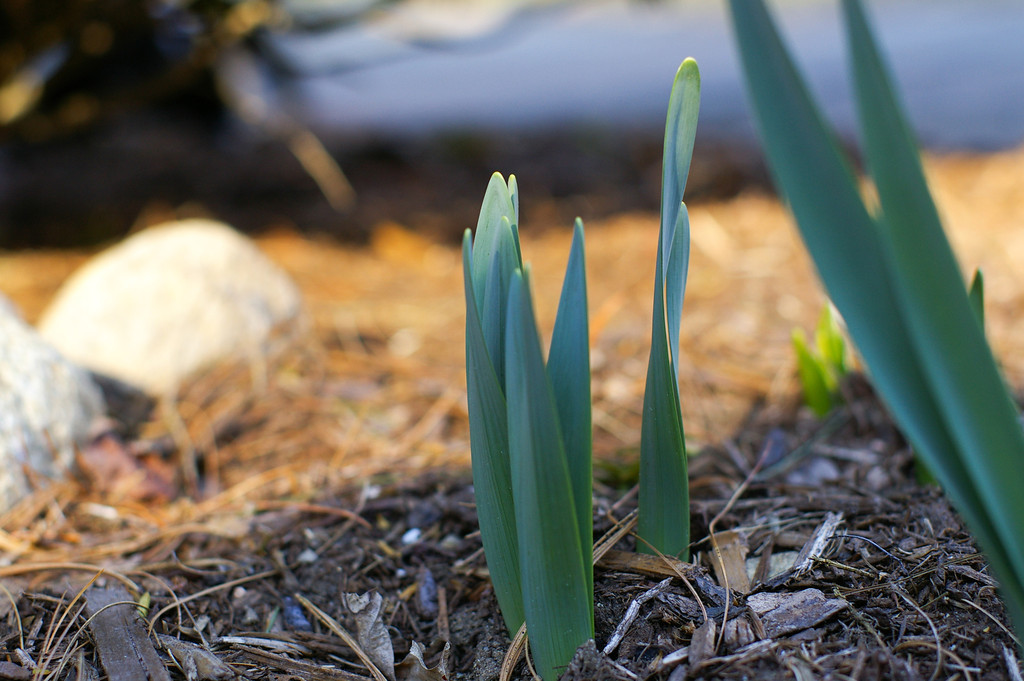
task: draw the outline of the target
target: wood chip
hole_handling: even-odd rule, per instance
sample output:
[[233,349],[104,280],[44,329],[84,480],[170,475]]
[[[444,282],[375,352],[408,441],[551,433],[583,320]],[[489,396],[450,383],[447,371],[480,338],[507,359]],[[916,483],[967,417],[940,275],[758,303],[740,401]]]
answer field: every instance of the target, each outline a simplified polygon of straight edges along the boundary
[[7,661],[0,661],[0,679],[7,679],[15,681],[28,681],[32,675],[31,671],[20,665]]
[[698,665],[703,661],[714,657],[715,653],[715,640],[717,629],[714,619],[708,619],[694,631],[689,648],[689,659],[693,665]]
[[103,667],[110,681],[170,681],[170,677],[151,640],[137,611],[134,600],[125,588],[118,586],[103,588],[91,588],[86,593],[86,612],[90,619],[89,627]]
[[805,589],[795,593],[760,593],[749,596],[745,604],[758,615],[763,626],[765,635],[770,638],[775,638],[807,629],[816,625],[846,608],[848,604],[838,599],[827,599],[819,589]]
[[843,520],[843,513],[828,512],[822,522],[811,537],[804,545],[799,554],[793,567],[794,574],[801,574],[812,566],[815,558],[823,557],[829,541],[834,535],[836,530]]
[[724,605],[726,598],[726,590],[712,581],[707,575],[706,571],[694,565],[673,558],[610,550],[598,561],[597,566],[603,569],[635,573],[659,578],[684,576],[692,582],[699,592],[717,605]]
[[750,593],[750,582],[747,574],[745,561],[748,551],[746,540],[737,532],[729,530],[715,533],[713,543],[722,560],[712,559],[711,562],[719,583],[725,585],[732,590],[742,594]]

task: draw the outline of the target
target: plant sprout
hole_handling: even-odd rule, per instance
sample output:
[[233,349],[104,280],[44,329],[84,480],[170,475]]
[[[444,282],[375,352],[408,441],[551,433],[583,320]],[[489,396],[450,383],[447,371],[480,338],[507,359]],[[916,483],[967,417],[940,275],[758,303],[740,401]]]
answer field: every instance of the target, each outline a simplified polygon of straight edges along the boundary
[[805,402],[819,418],[824,416],[840,403],[841,397],[839,391],[840,382],[847,372],[845,339],[829,303],[823,309],[815,330],[813,347],[808,344],[806,336],[800,328],[793,329],[792,340],[797,359],[798,371]]
[[679,341],[682,307],[689,261],[689,222],[687,209],[682,197],[689,171],[699,110],[700,76],[696,61],[687,58],[678,70],[670,98],[664,144],[661,214],[654,294],[652,337],[644,399],[641,437],[638,534],[642,540],[661,553],[687,560],[689,541],[688,481],[684,433],[678,384]]
[[463,245],[464,276],[467,307],[467,378],[472,464],[482,539],[494,587],[508,631],[515,633],[526,621],[535,663],[543,679],[554,679],[580,646],[593,636],[593,606],[591,475],[591,428],[588,326],[582,222],[577,219],[548,361],[544,362],[531,299],[529,268],[523,265],[518,234],[518,192],[514,175],[507,182],[496,172],[487,187],[475,237],[467,230]]
[[[569,663],[577,648],[594,636],[593,592],[592,435],[588,315],[582,222],[577,218],[547,361],[543,355],[530,292],[530,267],[523,263],[519,233],[519,200],[516,179],[495,173],[488,184],[475,233],[467,230],[462,244],[466,305],[466,356],[472,466],[482,540],[496,595],[508,630],[513,634],[526,622],[534,662],[543,680],[552,680]],[[689,252],[689,222],[682,198],[692,152],[699,99],[699,72],[690,58],[680,66],[673,84],[666,127],[662,214],[657,261],[652,345],[641,435],[640,528],[642,539],[661,552],[686,556],[689,522],[685,453],[677,377],[680,318]]]

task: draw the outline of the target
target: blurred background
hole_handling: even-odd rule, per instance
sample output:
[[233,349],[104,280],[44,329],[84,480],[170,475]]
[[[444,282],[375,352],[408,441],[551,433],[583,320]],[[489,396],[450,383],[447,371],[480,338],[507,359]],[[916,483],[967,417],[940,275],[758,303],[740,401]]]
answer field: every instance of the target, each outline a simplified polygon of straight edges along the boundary
[[[696,57],[703,74],[703,101],[689,198],[731,196],[749,185],[766,185],[722,0],[574,1],[520,0],[0,0],[0,248],[88,245],[110,241],[137,227],[171,217],[209,215],[251,233],[283,228],[361,243],[383,221],[395,221],[435,238],[453,241],[474,220],[488,175],[495,169],[521,177],[525,223],[542,227],[657,205],[664,112],[672,76],[683,57]],[[923,145],[935,151],[990,151],[1016,147],[1024,137],[1024,4],[1017,0],[868,0],[869,7]],[[808,77],[844,138],[853,137],[853,117],[835,0],[780,0],[773,5]]]

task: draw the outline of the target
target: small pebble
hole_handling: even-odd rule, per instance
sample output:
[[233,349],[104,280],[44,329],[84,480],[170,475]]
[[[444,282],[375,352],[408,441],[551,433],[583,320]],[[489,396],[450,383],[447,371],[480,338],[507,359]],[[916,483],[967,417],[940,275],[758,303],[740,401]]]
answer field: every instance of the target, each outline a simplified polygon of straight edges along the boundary
[[418,542],[421,538],[422,534],[422,529],[414,527],[406,531],[402,536],[401,541],[403,545],[407,546]]
[[868,488],[874,491],[881,491],[889,488],[892,484],[891,478],[881,467],[872,467],[867,473],[865,477],[865,483]]
[[293,597],[285,596],[282,600],[282,614],[285,625],[293,631],[297,631],[308,632],[312,631],[312,626],[305,616],[301,607]]
[[458,536],[454,534],[448,534],[440,541],[439,545],[442,549],[452,551],[457,551],[463,547],[463,540]]

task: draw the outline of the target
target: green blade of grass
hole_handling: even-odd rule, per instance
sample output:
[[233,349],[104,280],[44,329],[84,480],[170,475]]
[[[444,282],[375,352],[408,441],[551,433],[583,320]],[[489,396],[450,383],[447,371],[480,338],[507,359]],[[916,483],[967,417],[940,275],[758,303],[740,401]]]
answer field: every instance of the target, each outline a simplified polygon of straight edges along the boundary
[[814,357],[808,348],[806,339],[801,329],[795,329],[792,336],[792,341],[797,360],[798,373],[804,396],[804,400],[808,407],[820,418],[828,414],[833,405],[833,397],[826,378],[826,374],[821,361]]
[[[653,309],[652,338],[645,389],[641,430],[638,535],[661,553],[687,560],[689,540],[688,488],[685,445],[676,374],[671,359],[665,309],[661,239],[659,238]],[[642,551],[651,551],[645,543],[637,548]]]
[[[592,546],[593,532],[592,487],[592,430],[588,308],[585,268],[583,223],[578,217],[574,226],[574,233],[554,327],[547,366],[557,408],[572,485],[581,542],[585,558]],[[593,589],[593,568],[586,570],[588,599],[592,601]]]
[[543,360],[528,287],[527,275],[518,270],[512,277],[509,299],[506,351],[509,441],[524,605],[531,650],[537,667],[545,681],[553,681],[570,661],[577,648],[593,636],[592,607],[585,577],[591,561],[580,540],[572,483],[565,455],[552,386]]
[[[1003,583],[1015,575],[1020,586],[1024,572],[1024,496],[1020,493],[1024,455],[1024,437],[1013,405],[968,298],[958,265],[947,240],[924,177],[919,155],[858,1],[844,0],[843,5],[849,36],[866,160],[878,190],[882,212],[883,238],[888,239],[900,279],[898,291],[912,342],[923,363],[924,373],[964,461],[978,487],[981,511],[991,517],[997,534],[995,541],[1004,549],[1014,573],[998,575]],[[1024,601],[1019,601],[1017,615],[1019,620]],[[946,483],[941,470],[935,471],[941,482]],[[972,502],[959,498],[959,507]]]
[[750,99],[774,180],[789,202],[804,241],[815,262],[819,274],[868,367],[875,385],[917,451],[930,453],[929,465],[953,497],[962,500],[960,509],[1001,574],[1010,569],[1008,557],[996,544],[998,535],[989,517],[974,510],[983,508],[978,491],[973,485],[940,409],[932,397],[892,287],[892,254],[887,252],[876,225],[858,196],[854,177],[796,71],[761,0],[730,0],[730,7]]
[[463,265],[467,316],[466,337],[467,393],[473,478],[481,535],[488,567],[504,620],[510,632],[516,632],[525,620],[519,569],[518,538],[515,521],[509,453],[506,401],[491,359],[488,355],[474,290],[472,264],[472,235],[467,229],[463,241]]

